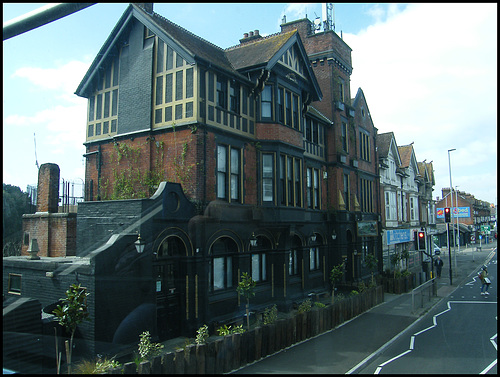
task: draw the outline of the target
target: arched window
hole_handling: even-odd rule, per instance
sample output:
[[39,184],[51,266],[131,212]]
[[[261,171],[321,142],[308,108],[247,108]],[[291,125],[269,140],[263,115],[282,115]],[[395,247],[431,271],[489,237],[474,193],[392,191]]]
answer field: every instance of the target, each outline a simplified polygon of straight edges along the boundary
[[169,257],[186,255],[186,248],[183,242],[179,237],[175,236],[168,236],[162,243],[158,251],[158,258],[165,257]]
[[209,273],[209,287],[211,291],[218,291],[234,287],[233,262],[233,257],[238,251],[237,245],[231,238],[223,237],[216,240],[210,249],[210,257],[211,255]]

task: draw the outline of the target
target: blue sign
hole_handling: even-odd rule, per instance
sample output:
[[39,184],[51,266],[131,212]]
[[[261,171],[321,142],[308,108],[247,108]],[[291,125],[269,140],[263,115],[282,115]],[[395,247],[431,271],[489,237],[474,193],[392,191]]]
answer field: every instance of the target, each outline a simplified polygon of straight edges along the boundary
[[[470,216],[470,207],[453,207],[453,217],[458,218],[469,218]],[[437,214],[436,218],[440,219],[444,219],[444,208],[437,208]]]
[[394,230],[388,230],[387,233],[387,245],[390,245],[399,243],[410,242],[411,240],[411,230],[409,229],[398,229]]

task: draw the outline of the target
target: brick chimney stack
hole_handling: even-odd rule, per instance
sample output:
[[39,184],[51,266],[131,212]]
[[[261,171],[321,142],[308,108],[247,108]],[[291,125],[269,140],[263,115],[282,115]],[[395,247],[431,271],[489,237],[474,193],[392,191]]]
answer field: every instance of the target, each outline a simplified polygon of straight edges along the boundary
[[56,213],[58,212],[59,192],[59,188],[60,170],[58,164],[47,163],[40,166],[38,177],[37,200],[37,212],[43,212]]
[[259,30],[254,30],[256,31],[251,31],[248,33],[244,33],[244,37],[238,41],[242,44],[249,42],[254,41],[263,37],[259,34]]

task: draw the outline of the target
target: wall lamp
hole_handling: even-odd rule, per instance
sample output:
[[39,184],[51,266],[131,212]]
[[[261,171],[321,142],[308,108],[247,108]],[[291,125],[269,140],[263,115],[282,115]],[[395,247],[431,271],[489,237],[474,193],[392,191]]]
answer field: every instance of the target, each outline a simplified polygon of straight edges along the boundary
[[257,245],[257,238],[254,233],[252,233],[252,237],[251,235],[249,242],[250,240],[250,246],[252,247],[256,247]]
[[312,234],[310,237],[311,242],[315,242],[316,240],[316,235],[317,234],[313,233]]
[[333,231],[331,236],[332,238],[332,240],[336,240],[337,236],[335,232],[336,231]]
[[142,254],[144,250],[146,243],[140,236],[140,234],[138,234],[138,237],[134,244],[136,249],[137,253]]

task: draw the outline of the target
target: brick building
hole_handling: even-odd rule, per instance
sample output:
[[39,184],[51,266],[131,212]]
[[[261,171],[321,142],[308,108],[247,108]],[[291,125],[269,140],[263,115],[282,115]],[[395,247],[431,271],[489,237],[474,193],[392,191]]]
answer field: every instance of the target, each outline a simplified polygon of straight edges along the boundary
[[[88,100],[86,132],[85,202],[78,204],[75,263],[54,275],[85,278],[90,290],[93,322],[90,340],[104,344],[125,344],[135,342],[142,330],[148,330],[161,340],[181,335],[192,336],[203,323],[211,326],[243,316],[244,303],[235,290],[242,272],[248,272],[257,283],[251,310],[258,311],[275,303],[283,310],[315,293],[329,292],[329,270],[345,261],[346,274],[343,284],[354,285],[372,276],[362,261],[367,254],[375,253],[381,264],[380,211],[378,204],[378,162],[375,145],[377,131],[372,122],[363,92],[359,88],[354,99],[350,99],[349,77],[351,70],[350,48],[332,31],[313,34],[309,19],[283,25],[282,32],[262,38],[257,30],[245,34],[236,46],[223,50],[153,12],[153,4],[131,4],[120,18],[75,92]],[[145,247],[140,254],[135,247],[139,233]],[[42,308],[54,302],[45,299]]]
[[40,165],[38,180],[37,201],[37,208],[36,213],[23,215],[23,242],[21,250],[21,255],[29,255],[28,249],[34,239],[39,249],[39,256],[56,257],[74,256],[76,252],[76,213],[72,212],[59,212],[59,184],[60,174],[59,167],[55,164],[49,163]]
[[[450,229],[455,229],[455,236],[459,241],[461,246],[472,243],[479,243],[479,236],[487,237],[492,240],[494,233],[490,234],[485,234],[481,231],[481,227],[489,226],[492,231],[495,227],[495,223],[491,221],[491,208],[490,203],[477,199],[472,194],[457,190],[452,190],[453,200],[453,227],[450,223]],[[437,217],[440,230],[440,242],[443,246],[447,244],[446,232],[444,222],[444,208],[448,207],[452,209],[452,202],[449,188],[442,188],[442,198],[436,197]],[[453,246],[455,243],[451,235],[449,243]]]

